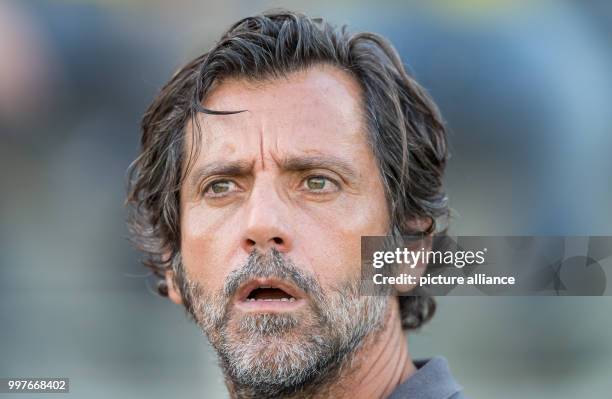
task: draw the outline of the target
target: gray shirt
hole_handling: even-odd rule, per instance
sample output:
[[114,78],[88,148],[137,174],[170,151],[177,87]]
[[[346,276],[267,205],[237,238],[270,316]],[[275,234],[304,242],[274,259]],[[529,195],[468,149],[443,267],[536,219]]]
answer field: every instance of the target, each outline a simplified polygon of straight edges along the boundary
[[417,360],[414,363],[418,370],[412,375],[393,392],[387,399],[466,399],[461,392],[463,388],[456,382],[451,373],[447,362],[445,358],[437,356],[427,360]]

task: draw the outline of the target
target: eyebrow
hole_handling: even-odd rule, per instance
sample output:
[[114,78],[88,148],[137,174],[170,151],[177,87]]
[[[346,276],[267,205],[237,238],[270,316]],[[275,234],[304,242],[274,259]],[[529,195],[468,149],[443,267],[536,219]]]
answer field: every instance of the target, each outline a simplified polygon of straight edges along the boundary
[[213,162],[196,169],[190,179],[191,186],[194,187],[198,185],[200,181],[201,181],[209,176],[217,175],[232,176],[239,176],[246,175],[252,171],[252,163],[243,161],[224,161],[222,162]]
[[316,169],[328,169],[336,172],[349,181],[353,181],[357,180],[359,174],[352,166],[350,163],[340,158],[333,156],[297,156],[295,157],[287,158],[281,161],[281,168],[287,171],[298,172]]
[[[280,160],[280,166],[281,170],[291,172],[301,172],[316,169],[328,169],[336,172],[349,182],[355,182],[360,174],[346,161],[340,158],[333,156],[292,156]],[[196,186],[204,179],[210,176],[218,175],[229,176],[243,176],[252,173],[253,166],[253,162],[239,161],[222,161],[220,162],[213,162],[196,169],[189,180],[192,187]]]

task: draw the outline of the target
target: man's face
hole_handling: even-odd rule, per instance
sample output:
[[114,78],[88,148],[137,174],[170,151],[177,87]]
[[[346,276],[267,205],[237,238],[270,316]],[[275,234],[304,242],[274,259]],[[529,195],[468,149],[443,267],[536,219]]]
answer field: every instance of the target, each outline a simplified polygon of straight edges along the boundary
[[[349,351],[382,320],[387,299],[360,297],[357,289],[360,276],[360,237],[366,235],[386,235],[388,230],[388,211],[383,187],[374,156],[368,142],[360,88],[354,78],[339,69],[321,66],[265,82],[251,82],[240,79],[230,79],[219,83],[203,102],[204,107],[215,110],[246,110],[233,115],[200,115],[201,148],[181,190],[181,252],[184,278],[183,301],[192,304],[194,315],[221,356],[224,366],[237,368],[229,373],[246,384],[249,376],[270,383],[296,373],[296,369],[329,366],[335,350]],[[192,148],[191,133],[188,126],[186,152]],[[264,370],[246,370],[257,367]]]

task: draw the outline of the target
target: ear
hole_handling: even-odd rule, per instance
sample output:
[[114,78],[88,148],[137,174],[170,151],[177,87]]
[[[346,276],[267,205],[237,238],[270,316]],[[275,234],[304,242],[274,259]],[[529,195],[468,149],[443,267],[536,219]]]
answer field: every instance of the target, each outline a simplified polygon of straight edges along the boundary
[[[404,264],[399,264],[396,270],[398,275],[410,276],[418,283],[419,279],[425,274],[428,265],[423,261],[419,261],[415,264],[408,265]],[[427,236],[412,243],[408,243],[404,246],[410,251],[417,252],[431,250],[431,236]],[[418,284],[396,284],[394,287],[397,295],[404,295],[418,286]]]
[[432,235],[435,231],[435,222],[432,218],[428,217],[414,217],[416,218],[409,219],[405,221],[404,226],[405,231],[408,231],[418,233],[425,233],[425,235]]
[[[425,233],[422,237],[405,243],[405,247],[409,250],[414,252],[421,251],[429,252],[432,248],[433,235],[435,228],[434,220],[428,217],[421,217],[408,220],[405,225],[408,231],[421,232]],[[402,265],[398,268],[398,272],[413,276],[418,280],[422,276],[426,273],[427,265],[424,261],[420,261],[415,265],[408,266],[406,265]],[[417,285],[403,284],[401,285],[396,285],[396,290],[399,295],[405,294],[415,288]]]
[[179,305],[183,303],[181,293],[179,287],[176,286],[174,279],[174,272],[170,270],[165,272],[165,279],[167,287],[168,293],[168,298],[174,303]]
[[[174,273],[171,267],[170,267],[165,271],[164,280],[167,291],[167,295],[170,300],[176,304],[183,304],[180,288],[176,286],[174,277]],[[166,264],[170,263],[171,257],[171,251],[167,250],[163,252],[162,258]]]

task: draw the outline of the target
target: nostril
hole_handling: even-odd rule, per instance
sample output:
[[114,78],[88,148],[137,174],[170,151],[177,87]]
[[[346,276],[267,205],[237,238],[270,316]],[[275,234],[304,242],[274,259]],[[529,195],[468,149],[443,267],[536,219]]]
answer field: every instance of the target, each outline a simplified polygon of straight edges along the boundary
[[243,248],[248,252],[250,252],[256,247],[263,252],[267,251],[272,247],[276,247],[277,250],[285,250],[286,242],[283,238],[276,236],[275,238],[274,236],[269,238],[266,240],[262,240],[260,241],[256,239],[250,238],[245,237],[242,243]]

